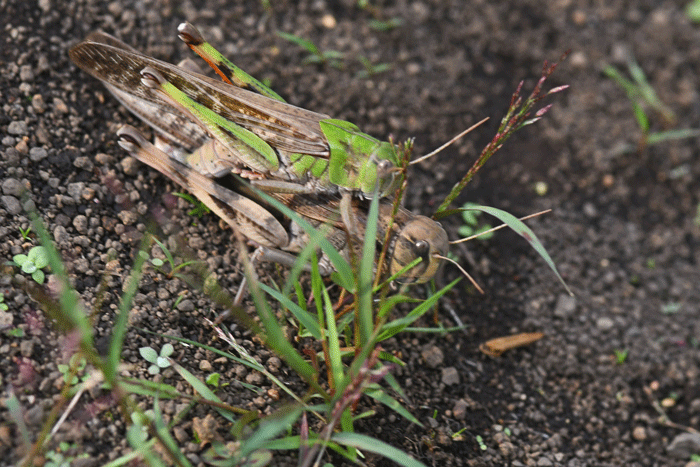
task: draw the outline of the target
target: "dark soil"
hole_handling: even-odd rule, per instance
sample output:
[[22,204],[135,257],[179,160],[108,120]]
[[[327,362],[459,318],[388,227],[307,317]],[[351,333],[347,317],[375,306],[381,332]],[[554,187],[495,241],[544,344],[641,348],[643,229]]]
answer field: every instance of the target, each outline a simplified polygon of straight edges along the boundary
[[[198,220],[187,215],[189,204],[170,197],[174,185],[148,168],[135,163],[115,144],[115,131],[123,122],[137,123],[100,84],[70,64],[66,50],[92,31],[101,28],[149,54],[174,63],[191,54],[176,36],[176,26],[185,19],[197,25],[216,46],[248,72],[264,80],[292,103],[350,121],[377,137],[416,138],[416,155],[426,153],[485,116],[491,121],[411,173],[406,207],[428,215],[491,138],[520,80],[525,80],[525,94],[535,86],[545,60],[556,61],[567,48],[572,51],[547,84],[571,88],[549,98],[551,112],[507,142],[460,198],[524,215],[551,207],[553,213],[529,221],[576,296],[571,299],[539,256],[514,234],[501,231],[488,243],[473,242],[454,252],[487,293],[482,296],[461,285],[446,297],[440,320],[452,326],[448,309],[453,309],[469,329],[445,335],[405,334],[387,344],[408,364],[394,373],[411,400],[405,403],[425,427],[414,426],[383,407],[357,429],[394,445],[428,465],[519,466],[684,466],[700,449],[697,434],[686,451],[669,446],[678,435],[700,428],[700,290],[698,204],[700,200],[700,147],[698,137],[644,146],[626,93],[601,72],[608,63],[623,71],[633,56],[662,101],[676,114],[672,125],[650,110],[651,131],[700,127],[700,27],[689,23],[681,1],[379,1],[363,11],[354,0],[275,2],[268,12],[260,1],[230,2],[208,1],[202,6],[165,0],[145,2],[39,1],[0,0],[3,29],[0,57],[1,146],[0,258],[5,262],[38,242],[23,239],[19,229],[30,226],[19,195],[25,186],[62,253],[82,300],[91,307],[100,278],[108,272],[108,298],[95,319],[99,341],[108,340],[115,310],[149,211],[173,207],[162,216],[164,234],[186,238],[190,247],[213,268],[223,285],[235,291],[241,279],[231,234],[212,214]],[[0,387],[15,390],[34,438],[58,398],[63,378],[57,367],[74,352],[70,339],[56,332],[21,286],[27,277],[8,267],[0,282],[9,311],[0,313],[4,329],[0,343]],[[167,341],[141,331],[145,329],[221,345],[203,319],[220,312],[204,294],[150,270],[139,289],[123,356],[133,375],[150,379],[137,348],[147,345],[159,348]],[[51,443],[71,442],[69,455],[88,454],[73,465],[101,465],[128,452],[124,425],[106,393],[96,389],[82,397]],[[220,396],[232,405],[273,411],[272,399],[242,389],[236,379],[271,389],[269,380],[207,353],[176,345],[177,360],[200,377],[217,370],[230,385]],[[276,36],[280,30],[312,40],[321,49],[345,53],[344,68],[303,64],[306,52]],[[480,353],[479,346],[488,339],[518,332],[544,332],[543,340],[495,358]],[[21,459],[20,436],[3,405],[0,429],[0,464],[9,465]],[[201,451],[193,441],[191,421],[185,420],[174,432],[195,464]],[[234,335],[271,369],[279,362],[239,328]],[[360,56],[375,64],[390,63],[391,70],[363,79]],[[370,28],[371,20],[399,18],[402,26],[383,32]],[[443,221],[451,238],[457,238],[459,218]],[[295,453],[277,456],[274,465],[294,464]],[[171,418],[181,407],[179,402],[164,404],[164,413]],[[165,381],[188,390],[177,375],[165,375]],[[447,267],[442,282],[458,276],[456,269]],[[535,182],[547,183],[545,195],[535,193]],[[204,417],[208,409],[198,406],[189,416]],[[11,337],[10,328],[23,328],[25,337]],[[368,457],[369,465],[387,465],[382,458]],[[276,374],[286,380],[292,377],[282,367]]]

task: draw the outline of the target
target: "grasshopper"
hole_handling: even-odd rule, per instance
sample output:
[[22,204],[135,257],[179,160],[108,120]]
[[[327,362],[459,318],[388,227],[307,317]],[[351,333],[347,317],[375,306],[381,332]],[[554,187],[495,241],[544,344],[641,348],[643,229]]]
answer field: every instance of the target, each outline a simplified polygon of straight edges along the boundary
[[[191,192],[210,209],[237,231],[261,247],[268,259],[291,266],[295,258],[293,254],[301,251],[308,239],[304,231],[288,220],[280,221],[281,214],[269,206],[244,185],[239,177],[228,176],[216,179],[202,174],[168,154],[149,142],[133,127],[126,125],[118,131],[118,143],[134,157],[162,173]],[[400,282],[422,283],[432,279],[440,266],[440,257],[445,254],[449,246],[447,234],[438,223],[427,217],[413,214],[402,207],[392,218],[393,203],[386,199],[380,199],[377,239],[382,239],[390,228],[388,260],[385,273],[393,276],[403,271]],[[350,207],[357,223],[358,241],[349,243],[347,229],[341,215],[342,198],[338,195],[330,194],[311,196],[305,194],[273,192],[272,196],[308,220],[316,227],[328,226],[327,238],[337,250],[349,254],[348,247],[361,245],[367,213],[367,201],[353,196]],[[333,271],[327,258],[322,258],[319,263],[321,274],[328,274]],[[418,257],[422,261],[407,271],[403,270]]]
[[220,82],[187,68],[175,66],[144,55],[115,38],[97,31],[69,51],[70,57],[76,65],[105,83],[110,91],[128,108],[160,134],[191,153],[183,156],[184,162],[203,173],[216,177],[228,172],[238,173],[263,190],[313,194],[343,191],[369,195],[378,187],[380,197],[393,192],[396,187],[396,147],[388,142],[382,142],[360,131],[354,124],[287,104],[273,91],[231,63],[206,42],[192,24],[183,23],[179,28],[181,38],[210,64],[226,82]]
[[181,38],[208,62],[229,83],[216,81],[190,69],[169,64],[144,55],[115,38],[100,32],[94,33],[70,50],[70,57],[79,67],[101,80],[117,99],[169,142],[152,145],[135,128],[126,126],[118,132],[119,144],[136,158],[156,169],[190,191],[237,231],[258,245],[280,254],[271,256],[286,264],[306,241],[303,232],[233,179],[236,174],[288,206],[316,225],[331,223],[328,238],[347,254],[347,234],[363,238],[368,198],[377,192],[381,198],[378,240],[391,228],[387,272],[393,276],[418,257],[422,260],[401,277],[403,282],[425,282],[434,276],[449,245],[446,233],[436,221],[401,209],[391,223],[392,203],[383,197],[396,187],[396,147],[360,132],[354,124],[287,104],[271,90],[229,62],[205,42],[193,26],[185,22],[179,28]]

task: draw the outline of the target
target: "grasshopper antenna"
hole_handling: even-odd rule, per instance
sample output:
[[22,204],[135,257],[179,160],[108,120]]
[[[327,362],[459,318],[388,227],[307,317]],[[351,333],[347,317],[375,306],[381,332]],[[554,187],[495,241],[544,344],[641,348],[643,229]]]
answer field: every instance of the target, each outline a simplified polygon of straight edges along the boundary
[[[480,236],[499,230],[507,226],[507,224],[501,224],[501,225],[472,236],[453,241],[449,241],[450,245],[453,245],[466,242],[479,237]],[[550,212],[553,210],[548,209],[543,211],[526,216],[519,219],[521,221],[527,220]]]
[[455,265],[462,273],[474,286],[481,294],[486,294],[483,290],[476,282],[466,271],[459,263],[447,257],[435,253],[434,257],[447,261]]
[[[474,286],[483,295],[484,291],[459,263],[445,256],[435,254],[434,257],[447,261],[455,265],[462,273]],[[501,225],[475,235],[454,241],[448,242],[452,245],[465,242],[476,238],[485,234],[499,230],[507,226],[507,224],[501,224]],[[545,214],[551,212],[551,209],[549,209],[520,218],[519,220],[522,221]],[[480,124],[484,122],[483,121],[478,123]]]
[[484,123],[490,118],[486,117],[480,121],[463,131],[459,134],[438,148],[431,152],[417,159],[410,162],[409,165],[413,165],[423,161],[437,154],[461,138],[468,133],[472,131]]

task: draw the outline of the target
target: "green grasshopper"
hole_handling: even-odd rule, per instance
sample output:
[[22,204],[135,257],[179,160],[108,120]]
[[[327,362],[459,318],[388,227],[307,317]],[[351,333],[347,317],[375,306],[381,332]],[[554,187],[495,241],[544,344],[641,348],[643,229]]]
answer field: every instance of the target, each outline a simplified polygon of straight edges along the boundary
[[[144,55],[105,33],[94,33],[70,50],[71,59],[81,68],[102,81],[117,99],[170,142],[159,147],[150,143],[133,127],[125,127],[118,132],[119,144],[134,156],[188,189],[213,211],[244,236],[277,255],[268,255],[283,263],[283,253],[293,256],[306,241],[300,229],[287,221],[280,222],[281,215],[238,186],[230,187],[231,174],[237,174],[293,209],[316,225],[331,223],[329,236],[347,254],[347,233],[362,239],[367,209],[366,197],[377,192],[382,197],[395,188],[396,147],[361,133],[354,124],[286,104],[271,90],[226,60],[204,41],[194,27],[186,23],[179,28],[181,38],[232,84],[221,83],[183,67],[177,67]],[[387,273],[394,275],[418,257],[423,261],[401,276],[403,282],[425,282],[434,276],[449,245],[445,231],[433,220],[401,209],[392,224],[390,201],[381,199],[378,239],[391,227]]]
[[[69,51],[73,62],[92,75],[105,82],[112,93],[129,109],[170,141],[177,132],[176,145],[193,152],[185,156],[183,161],[200,172],[216,177],[228,172],[238,173],[251,180],[253,184],[266,191],[318,194],[322,193],[351,192],[367,196],[378,190],[380,197],[396,190],[396,147],[388,142],[382,142],[360,131],[354,124],[287,104],[273,91],[231,63],[206,42],[192,25],[184,22],[179,28],[179,36],[209,63],[226,82],[219,82],[192,70],[172,65],[144,55],[113,37],[100,32],[94,33]],[[141,72],[148,67],[152,71],[145,76]]]
[[[133,156],[165,175],[191,192],[210,209],[240,233],[261,247],[263,252],[263,258],[291,266],[295,259],[294,254],[300,252],[308,242],[307,234],[295,224],[286,220],[280,221],[282,215],[241,182],[239,177],[226,176],[217,179],[202,174],[168,154],[149,142],[133,127],[127,125],[118,130],[119,144]],[[377,238],[382,240],[389,229],[388,264],[382,274],[390,277],[402,272],[400,281],[420,283],[428,281],[434,277],[449,246],[447,234],[438,223],[427,217],[413,214],[402,207],[393,215],[393,203],[386,199],[380,199]],[[271,196],[287,206],[317,227],[327,228],[326,237],[337,250],[349,255],[349,248],[360,246],[364,235],[367,213],[367,201],[354,196],[349,207],[352,212],[352,218],[357,222],[356,241],[350,242],[347,235],[352,235],[353,229],[348,229],[342,218],[342,199],[340,195],[326,194],[311,196],[306,194],[273,192]],[[325,275],[330,274],[332,270],[329,260],[324,257],[319,262],[320,272]],[[406,267],[419,258],[421,262],[405,271]]]

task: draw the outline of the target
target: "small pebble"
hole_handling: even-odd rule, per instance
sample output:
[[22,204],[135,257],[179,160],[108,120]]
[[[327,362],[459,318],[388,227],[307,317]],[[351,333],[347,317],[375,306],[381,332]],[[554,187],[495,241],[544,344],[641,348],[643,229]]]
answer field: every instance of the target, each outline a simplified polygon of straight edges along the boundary
[[53,234],[53,236],[55,240],[58,244],[60,244],[64,242],[69,242],[70,238],[66,229],[64,226],[59,225],[54,229]]
[[645,428],[641,426],[637,426],[633,429],[632,436],[636,441],[642,441],[646,440],[647,437]]
[[459,374],[456,368],[452,367],[447,367],[442,369],[442,380],[443,384],[448,385],[454,385],[459,384],[460,381]]
[[82,215],[77,215],[73,220],[73,225],[79,233],[84,234],[87,232],[88,225],[88,221],[86,216]]
[[32,107],[37,114],[41,114],[45,112],[47,108],[46,104],[41,94],[35,94],[32,98]]
[[191,312],[195,310],[195,306],[192,300],[188,299],[185,299],[179,302],[177,306],[178,311],[183,312]]
[[430,346],[422,351],[421,355],[425,361],[428,367],[432,368],[436,368],[443,364],[444,359],[444,355],[440,348],[436,346]]
[[597,328],[602,331],[607,331],[613,328],[614,326],[614,321],[610,318],[606,317],[602,317],[597,320],[596,323]]
[[45,159],[48,155],[48,154],[47,150],[41,147],[34,147],[29,150],[29,155],[31,160],[35,162],[41,161],[41,160]]
[[199,368],[201,371],[210,372],[214,369],[211,363],[207,360],[201,360],[199,363]]
[[138,214],[130,210],[123,210],[118,213],[118,216],[124,225],[131,225],[135,223],[138,219]]
[[12,121],[8,126],[7,132],[11,135],[23,136],[28,134],[28,128],[26,122],[22,121]]
[[74,159],[73,164],[76,168],[79,168],[87,171],[91,171],[93,169],[93,165],[92,160],[88,157],[84,156],[81,156]]
[[54,98],[53,101],[53,105],[56,112],[63,114],[68,113],[68,108],[63,100],[59,98]]
[[463,399],[459,399],[455,404],[452,410],[454,418],[457,420],[464,420],[466,417],[466,413],[468,406],[467,402]]
[[139,167],[139,163],[135,158],[128,156],[121,160],[120,164],[124,173],[127,175],[133,176],[137,174]]
[[20,196],[25,187],[20,181],[12,178],[8,178],[3,181],[1,187],[4,194],[16,197]]
[[34,345],[32,340],[26,339],[28,340],[23,340],[20,344],[20,352],[24,357],[29,358],[32,356],[33,352]]
[[31,65],[24,65],[20,67],[20,77],[21,81],[25,82],[29,82],[34,80],[35,76]]
[[1,197],[2,203],[7,211],[12,215],[17,215],[22,212],[22,208],[20,203],[18,199],[12,196],[5,195]]

